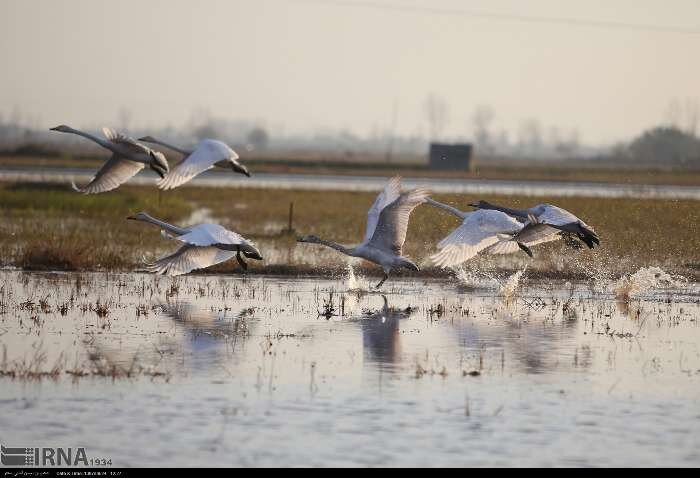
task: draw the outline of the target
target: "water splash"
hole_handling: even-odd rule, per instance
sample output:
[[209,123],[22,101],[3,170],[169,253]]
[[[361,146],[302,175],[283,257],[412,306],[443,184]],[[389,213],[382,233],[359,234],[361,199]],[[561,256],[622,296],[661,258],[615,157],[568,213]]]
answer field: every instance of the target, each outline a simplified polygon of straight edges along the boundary
[[367,280],[366,280],[361,276],[357,276],[354,271],[352,263],[348,263],[346,267],[345,280],[345,286],[348,291],[366,291],[371,289],[371,287]]
[[477,270],[468,270],[462,267],[455,269],[455,276],[459,282],[460,286],[470,289],[498,289],[500,285],[499,281],[495,278],[487,273]]
[[612,290],[618,299],[626,300],[650,290],[668,287],[683,287],[685,282],[684,278],[675,278],[658,267],[653,266],[639,269],[632,275],[627,274],[622,277],[612,286]]
[[521,279],[523,275],[527,268],[526,266],[524,269],[520,270],[509,276],[501,286],[499,290],[499,295],[503,296],[506,301],[512,299],[520,284]]

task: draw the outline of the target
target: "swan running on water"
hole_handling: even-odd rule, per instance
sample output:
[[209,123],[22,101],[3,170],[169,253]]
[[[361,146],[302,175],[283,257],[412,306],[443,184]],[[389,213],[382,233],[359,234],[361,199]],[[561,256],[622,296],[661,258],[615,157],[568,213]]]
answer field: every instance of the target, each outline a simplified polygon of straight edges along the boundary
[[102,128],[106,140],[65,125],[61,125],[50,129],[58,132],[74,134],[87,138],[112,152],[112,156],[100,169],[93,178],[84,188],[80,188],[73,183],[73,189],[84,194],[95,194],[114,190],[139,172],[147,165],[163,179],[170,170],[165,156],[160,152],[153,150],[131,138],[107,128]]
[[183,149],[164,142],[150,136],[146,136],[138,140],[145,142],[160,145],[182,154],[184,158],[167,176],[158,183],[159,188],[165,190],[173,189],[189,181],[197,175],[214,167],[230,168],[235,172],[251,177],[246,167],[238,162],[239,157],[236,152],[223,142],[211,139],[205,139],[199,142],[194,150]]
[[559,231],[538,226],[535,218],[525,223],[520,222],[503,212],[492,210],[479,210],[471,212],[464,212],[429,198],[425,201],[431,205],[442,209],[458,217],[463,220],[462,224],[436,245],[441,250],[430,257],[436,265],[445,268],[460,264],[472,258],[482,251],[488,254],[507,254],[522,250],[532,257],[532,253],[530,249],[533,245],[558,239]]
[[600,240],[593,228],[570,212],[562,208],[549,204],[540,204],[528,209],[515,209],[494,205],[483,200],[469,205],[481,210],[491,210],[500,211],[520,221],[536,222],[539,224],[535,227],[544,233],[548,231],[551,232],[561,231],[566,234],[570,234],[576,237],[593,250],[594,245],[600,245]]
[[332,241],[321,239],[313,235],[300,237],[297,242],[302,242],[320,244],[334,249],[348,256],[361,258],[378,265],[382,267],[384,274],[383,279],[374,287],[379,288],[387,280],[392,269],[403,268],[418,271],[419,269],[410,259],[402,256],[402,248],[405,241],[410,214],[416,207],[424,202],[428,196],[428,191],[424,189],[418,189],[407,192],[401,194],[401,182],[400,177],[393,177],[387,184],[384,189],[377,197],[368,213],[366,234],[362,243],[354,247],[347,247]]
[[193,270],[205,268],[228,260],[235,257],[243,269],[247,269],[247,264],[241,256],[242,253],[246,258],[260,260],[264,259],[254,244],[236,233],[216,224],[201,224],[183,228],[172,225],[160,220],[156,219],[144,212],[126,218],[156,225],[162,229],[162,233],[165,237],[184,243],[176,252],[146,265],[147,270],[154,273],[174,276],[188,273]]

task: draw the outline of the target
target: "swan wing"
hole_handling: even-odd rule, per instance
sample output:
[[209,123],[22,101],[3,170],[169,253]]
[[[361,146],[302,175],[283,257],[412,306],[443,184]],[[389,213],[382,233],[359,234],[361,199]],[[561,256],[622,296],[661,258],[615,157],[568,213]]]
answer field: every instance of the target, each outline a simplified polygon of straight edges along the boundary
[[202,224],[191,227],[188,233],[174,238],[188,244],[198,246],[229,245],[240,245],[248,242],[241,235],[216,224]]
[[144,168],[145,164],[126,159],[121,156],[114,154],[100,169],[89,183],[85,187],[81,188],[72,183],[73,189],[84,194],[95,194],[110,191],[116,188],[127,181]]
[[175,276],[185,274],[197,269],[205,268],[228,260],[236,256],[236,252],[232,251],[223,250],[213,246],[202,247],[185,244],[174,253],[157,260],[152,263],[145,264],[146,269],[150,272],[159,274]]
[[374,233],[382,210],[397,199],[399,198],[401,190],[401,178],[397,176],[390,179],[383,190],[379,194],[367,214],[367,225],[363,243],[366,243],[370,241]]
[[539,244],[556,240],[560,238],[560,231],[556,228],[544,223],[527,223],[518,233],[514,238],[516,240],[528,246],[533,246]]
[[192,153],[187,156],[161,180],[157,183],[159,188],[165,190],[173,189],[189,181],[196,176],[212,168],[218,162],[227,160],[231,157],[229,151],[233,152],[221,142],[210,140],[205,140],[200,142]]
[[574,223],[578,223],[592,230],[592,228],[579,218],[572,213],[562,208],[549,204],[544,204],[536,207],[542,207],[542,212],[536,218],[541,222],[556,226],[562,226]]
[[419,205],[423,203],[429,195],[428,191],[424,189],[417,189],[399,195],[399,197],[381,210],[375,229],[370,239],[366,244],[378,249],[390,252],[396,255],[401,255],[402,247],[405,241],[408,224],[411,212]]
[[118,132],[111,128],[103,127],[103,133],[108,140],[113,143],[118,144],[127,148],[134,153],[143,153],[147,154],[150,152],[150,148],[138,142],[134,139],[130,137]]
[[462,224],[446,237],[438,243],[439,252],[431,256],[432,262],[441,267],[450,267],[466,261],[472,258],[482,251],[500,242],[503,236],[510,237],[522,228],[521,224],[513,218],[502,212],[490,210],[478,210],[467,214]]

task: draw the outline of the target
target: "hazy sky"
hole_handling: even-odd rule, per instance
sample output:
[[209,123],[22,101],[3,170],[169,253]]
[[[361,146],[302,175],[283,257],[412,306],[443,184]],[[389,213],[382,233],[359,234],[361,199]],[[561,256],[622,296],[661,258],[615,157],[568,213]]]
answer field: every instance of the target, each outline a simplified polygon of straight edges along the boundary
[[[217,117],[255,120],[288,133],[347,128],[361,134],[390,127],[394,104],[400,133],[427,133],[423,103],[430,92],[443,97],[449,104],[448,134],[471,132],[470,118],[476,105],[489,104],[496,111],[498,127],[508,128],[514,137],[522,120],[532,117],[566,131],[578,127],[583,142],[600,143],[629,137],[664,119],[671,99],[700,98],[700,34],[667,33],[513,21],[343,5],[350,2],[295,0],[163,0],[155,1],[133,0],[0,0],[0,113],[6,117],[16,108],[33,117],[41,128],[64,122],[79,127],[115,124],[123,107],[132,112],[132,129],[186,124],[194,111],[206,111]],[[529,0],[367,0],[374,5],[413,5],[514,14],[675,26],[700,29],[700,0]]]

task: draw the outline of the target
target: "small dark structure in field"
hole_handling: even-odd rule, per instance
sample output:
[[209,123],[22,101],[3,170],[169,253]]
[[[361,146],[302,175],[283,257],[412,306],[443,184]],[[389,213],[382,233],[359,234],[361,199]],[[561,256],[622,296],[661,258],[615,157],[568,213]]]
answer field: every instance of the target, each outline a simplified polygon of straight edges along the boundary
[[430,143],[429,164],[431,169],[470,171],[473,167],[473,145],[468,143],[460,144]]

